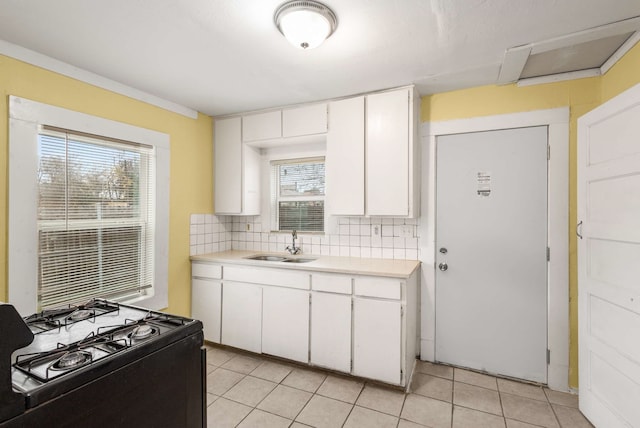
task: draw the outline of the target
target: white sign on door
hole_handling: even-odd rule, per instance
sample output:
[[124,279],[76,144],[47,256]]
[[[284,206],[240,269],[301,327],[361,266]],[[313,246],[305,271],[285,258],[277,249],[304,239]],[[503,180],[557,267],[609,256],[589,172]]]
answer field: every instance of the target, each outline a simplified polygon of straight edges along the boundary
[[489,197],[491,192],[491,172],[481,171],[477,173],[477,195],[480,197]]

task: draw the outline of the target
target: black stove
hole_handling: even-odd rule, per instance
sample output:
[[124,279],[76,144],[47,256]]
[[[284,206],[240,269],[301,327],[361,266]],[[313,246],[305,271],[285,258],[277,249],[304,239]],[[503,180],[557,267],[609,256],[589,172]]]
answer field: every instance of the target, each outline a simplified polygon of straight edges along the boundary
[[[101,413],[105,401],[113,413],[113,400],[127,399],[153,403],[145,417],[137,413],[128,417],[140,420],[135,426],[168,426],[154,424],[175,421],[175,426],[198,427],[205,425],[205,354],[203,348],[202,325],[200,321],[153,311],[102,299],[94,299],[84,304],[75,306],[70,305],[40,312],[24,318],[21,328],[32,334],[33,342],[12,352],[10,372],[12,390],[24,403],[22,414],[4,423],[1,415],[10,413],[0,411],[0,427],[27,426],[13,423],[22,418],[31,423],[38,423],[68,411],[75,412],[70,420],[83,426],[119,426],[107,423],[110,418],[121,418],[128,413],[125,403],[115,416],[102,415],[100,423],[87,419]],[[78,400],[86,400],[89,407],[81,411],[76,406]],[[175,407],[177,401],[181,401],[190,412]],[[62,422],[53,426],[67,426]],[[92,400],[88,394],[97,394]],[[108,400],[103,398],[117,396]]]
[[63,328],[80,321],[88,320],[93,323],[96,317],[102,315],[118,311],[120,306],[119,304],[100,299],[94,299],[82,305],[69,305],[54,309],[45,310],[27,317],[24,319],[33,334],[38,334],[44,332]]

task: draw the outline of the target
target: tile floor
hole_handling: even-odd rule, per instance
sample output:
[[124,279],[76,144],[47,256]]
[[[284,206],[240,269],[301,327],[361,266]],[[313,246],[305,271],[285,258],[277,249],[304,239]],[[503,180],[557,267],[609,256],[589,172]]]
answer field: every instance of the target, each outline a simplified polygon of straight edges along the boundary
[[410,394],[361,380],[338,375],[222,347],[207,345],[207,411],[208,427],[253,427],[268,428],[273,427],[418,428],[422,427],[439,428],[522,428],[539,427],[572,428],[593,427],[577,409],[577,396],[553,391],[536,386],[498,378],[460,369],[417,361]]

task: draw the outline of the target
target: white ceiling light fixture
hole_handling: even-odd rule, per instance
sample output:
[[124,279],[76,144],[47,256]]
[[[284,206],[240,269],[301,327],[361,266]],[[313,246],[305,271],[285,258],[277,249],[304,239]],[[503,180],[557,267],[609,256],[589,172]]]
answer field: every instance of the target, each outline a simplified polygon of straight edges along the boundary
[[337,26],[337,19],[335,13],[325,5],[319,2],[311,0],[305,1],[299,1],[295,0],[286,2],[279,6],[276,10],[274,17],[275,24],[278,29],[290,43],[299,48],[304,49],[312,49],[323,43],[335,30]]

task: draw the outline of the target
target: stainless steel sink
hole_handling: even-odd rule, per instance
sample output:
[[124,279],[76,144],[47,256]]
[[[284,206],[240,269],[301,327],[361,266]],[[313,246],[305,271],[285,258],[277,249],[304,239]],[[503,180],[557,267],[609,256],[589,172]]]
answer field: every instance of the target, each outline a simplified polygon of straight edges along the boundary
[[246,259],[260,261],[284,262],[289,263],[305,263],[310,262],[316,260],[315,258],[288,258],[283,256],[277,255],[270,255],[257,255],[245,257]]
[[246,257],[246,258],[251,260],[268,261],[274,261],[279,262],[288,260],[285,257],[273,255],[256,255],[254,256]]

